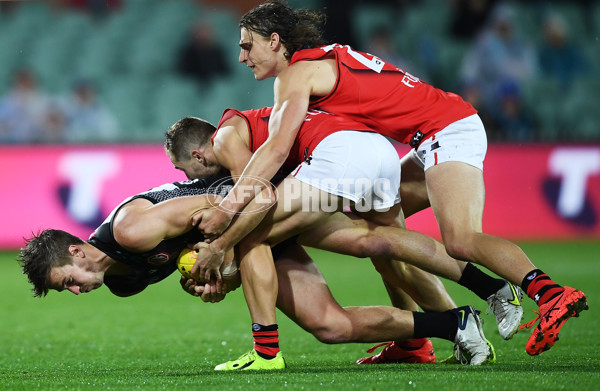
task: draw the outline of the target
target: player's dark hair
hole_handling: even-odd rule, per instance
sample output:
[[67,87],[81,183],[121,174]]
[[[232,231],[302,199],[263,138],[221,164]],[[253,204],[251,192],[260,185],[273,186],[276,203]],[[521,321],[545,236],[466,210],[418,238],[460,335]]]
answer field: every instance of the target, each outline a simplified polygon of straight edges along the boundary
[[196,117],[185,117],[169,127],[165,135],[165,142],[164,144],[165,150],[178,160],[187,160],[191,157],[190,154],[192,150],[209,143],[212,136],[216,130],[216,127],[207,121]]
[[285,57],[289,60],[296,51],[303,47],[317,47],[327,44],[322,35],[322,30],[326,21],[326,15],[320,11],[308,9],[300,9],[294,10],[283,0],[269,0],[251,10],[242,16],[239,23],[239,27],[258,34],[263,37],[268,38],[273,33],[277,33],[280,37],[282,43],[286,49]]
[[47,229],[40,233],[34,234],[29,238],[25,239],[26,245],[21,250],[17,260],[21,265],[23,274],[27,275],[29,281],[33,286],[34,297],[41,297],[46,296],[49,290],[49,281],[51,268],[60,267],[72,262],[68,250],[69,246],[75,244],[79,245],[85,243],[81,239],[67,232],[61,230]]

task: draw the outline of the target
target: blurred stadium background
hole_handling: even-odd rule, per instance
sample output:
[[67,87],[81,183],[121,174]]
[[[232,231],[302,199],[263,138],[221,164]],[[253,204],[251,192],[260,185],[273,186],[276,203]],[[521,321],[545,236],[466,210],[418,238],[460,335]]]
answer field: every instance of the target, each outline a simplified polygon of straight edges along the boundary
[[[261,1],[167,0],[51,0],[47,1],[3,1],[0,10],[0,96],[9,92],[14,71],[25,67],[36,75],[40,89],[52,95],[65,95],[77,80],[86,79],[93,83],[102,99],[117,117],[120,131],[110,142],[161,142],[164,129],[180,117],[192,114],[216,122],[226,106],[244,109],[266,106],[272,103],[271,82],[257,83],[245,67],[237,64],[239,32],[237,24],[240,14]],[[520,87],[524,103],[537,128],[531,141],[600,141],[600,3],[596,1],[532,1],[504,2],[513,8],[516,32],[531,41],[535,48],[542,44],[544,15],[551,12],[561,15],[566,23],[570,37],[582,51],[589,68],[567,89],[540,73],[524,82]],[[337,1],[319,0],[289,2],[294,7],[327,8],[331,25],[349,25],[352,31],[348,34],[332,34],[331,39],[353,37],[352,42],[358,49],[371,52],[369,37],[378,29],[385,28],[390,30],[394,48],[401,57],[408,60],[410,72],[445,90],[459,92],[461,63],[474,39],[460,39],[451,33],[454,0]],[[212,26],[217,43],[222,46],[230,72],[198,83],[177,71],[178,52],[192,26],[201,21]],[[98,135],[88,134],[82,141],[93,142]],[[480,3],[503,3],[489,0]]]

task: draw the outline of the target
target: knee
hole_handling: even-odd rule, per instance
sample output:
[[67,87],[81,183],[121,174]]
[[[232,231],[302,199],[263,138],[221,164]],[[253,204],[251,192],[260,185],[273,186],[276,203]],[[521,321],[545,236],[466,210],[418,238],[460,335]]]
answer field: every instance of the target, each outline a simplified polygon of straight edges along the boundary
[[377,235],[373,233],[366,233],[353,243],[355,250],[355,257],[361,258],[376,257],[391,257],[392,251],[389,245]]
[[463,234],[461,235],[449,235],[444,237],[444,244],[447,254],[453,258],[464,261],[471,261],[472,257],[472,236],[469,234]]
[[372,263],[374,266],[377,272],[383,276],[390,275],[394,275],[403,276],[408,274],[411,272],[412,268],[408,266],[405,262],[400,261],[389,258],[380,258],[376,257],[371,259]]
[[319,341],[326,344],[339,344],[352,342],[347,334],[340,330],[328,329],[319,329],[313,334],[316,338]]
[[371,260],[376,270],[380,275],[384,282],[390,285],[400,287],[404,286],[407,283],[409,283],[412,269],[407,266],[404,262],[393,260],[386,258],[372,258]]
[[346,322],[325,322],[327,321],[316,324],[310,325],[307,326],[307,331],[314,335],[317,340],[326,344],[339,344],[352,342],[351,337],[351,330],[349,327],[345,327]]

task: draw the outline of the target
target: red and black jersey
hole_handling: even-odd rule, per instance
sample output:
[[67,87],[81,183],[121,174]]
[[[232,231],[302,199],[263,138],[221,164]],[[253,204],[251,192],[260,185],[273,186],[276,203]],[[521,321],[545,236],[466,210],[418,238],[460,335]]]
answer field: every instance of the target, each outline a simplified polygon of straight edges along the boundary
[[416,145],[410,140],[420,131],[416,141],[419,142],[456,121],[477,113],[472,105],[465,101],[458,95],[440,90],[397,67],[386,62],[370,54],[356,51],[348,46],[334,44],[317,48],[303,49],[295,52],[291,60],[290,65],[300,61],[318,60],[334,54],[337,65],[337,79],[334,89],[326,96],[316,97],[311,101],[310,108],[323,110],[327,112],[348,116],[367,125],[379,133],[406,144]]
[[[306,118],[298,133],[289,155],[282,168],[287,172],[294,169],[312,153],[314,149],[323,139],[329,135],[342,130],[361,131],[374,131],[361,123],[346,117],[318,110],[308,110]],[[269,119],[272,111],[272,107],[265,107],[267,108],[240,111],[233,109],[226,109],[221,118],[217,126],[217,131],[225,121],[237,115],[244,119],[247,125],[249,134],[249,149],[254,153],[267,139],[269,135],[268,128]]]

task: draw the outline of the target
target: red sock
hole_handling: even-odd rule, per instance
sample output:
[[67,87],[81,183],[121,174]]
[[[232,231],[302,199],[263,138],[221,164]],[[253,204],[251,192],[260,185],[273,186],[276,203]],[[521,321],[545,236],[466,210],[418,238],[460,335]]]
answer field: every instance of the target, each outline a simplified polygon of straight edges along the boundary
[[523,280],[521,286],[528,296],[536,302],[540,306],[541,306],[553,298],[561,294],[565,289],[551,280],[549,276],[538,269],[535,269],[527,274]]
[[280,350],[279,348],[278,329],[278,325],[276,324],[266,326],[255,323],[252,325],[254,344],[254,348],[258,355],[266,359],[273,359]]

